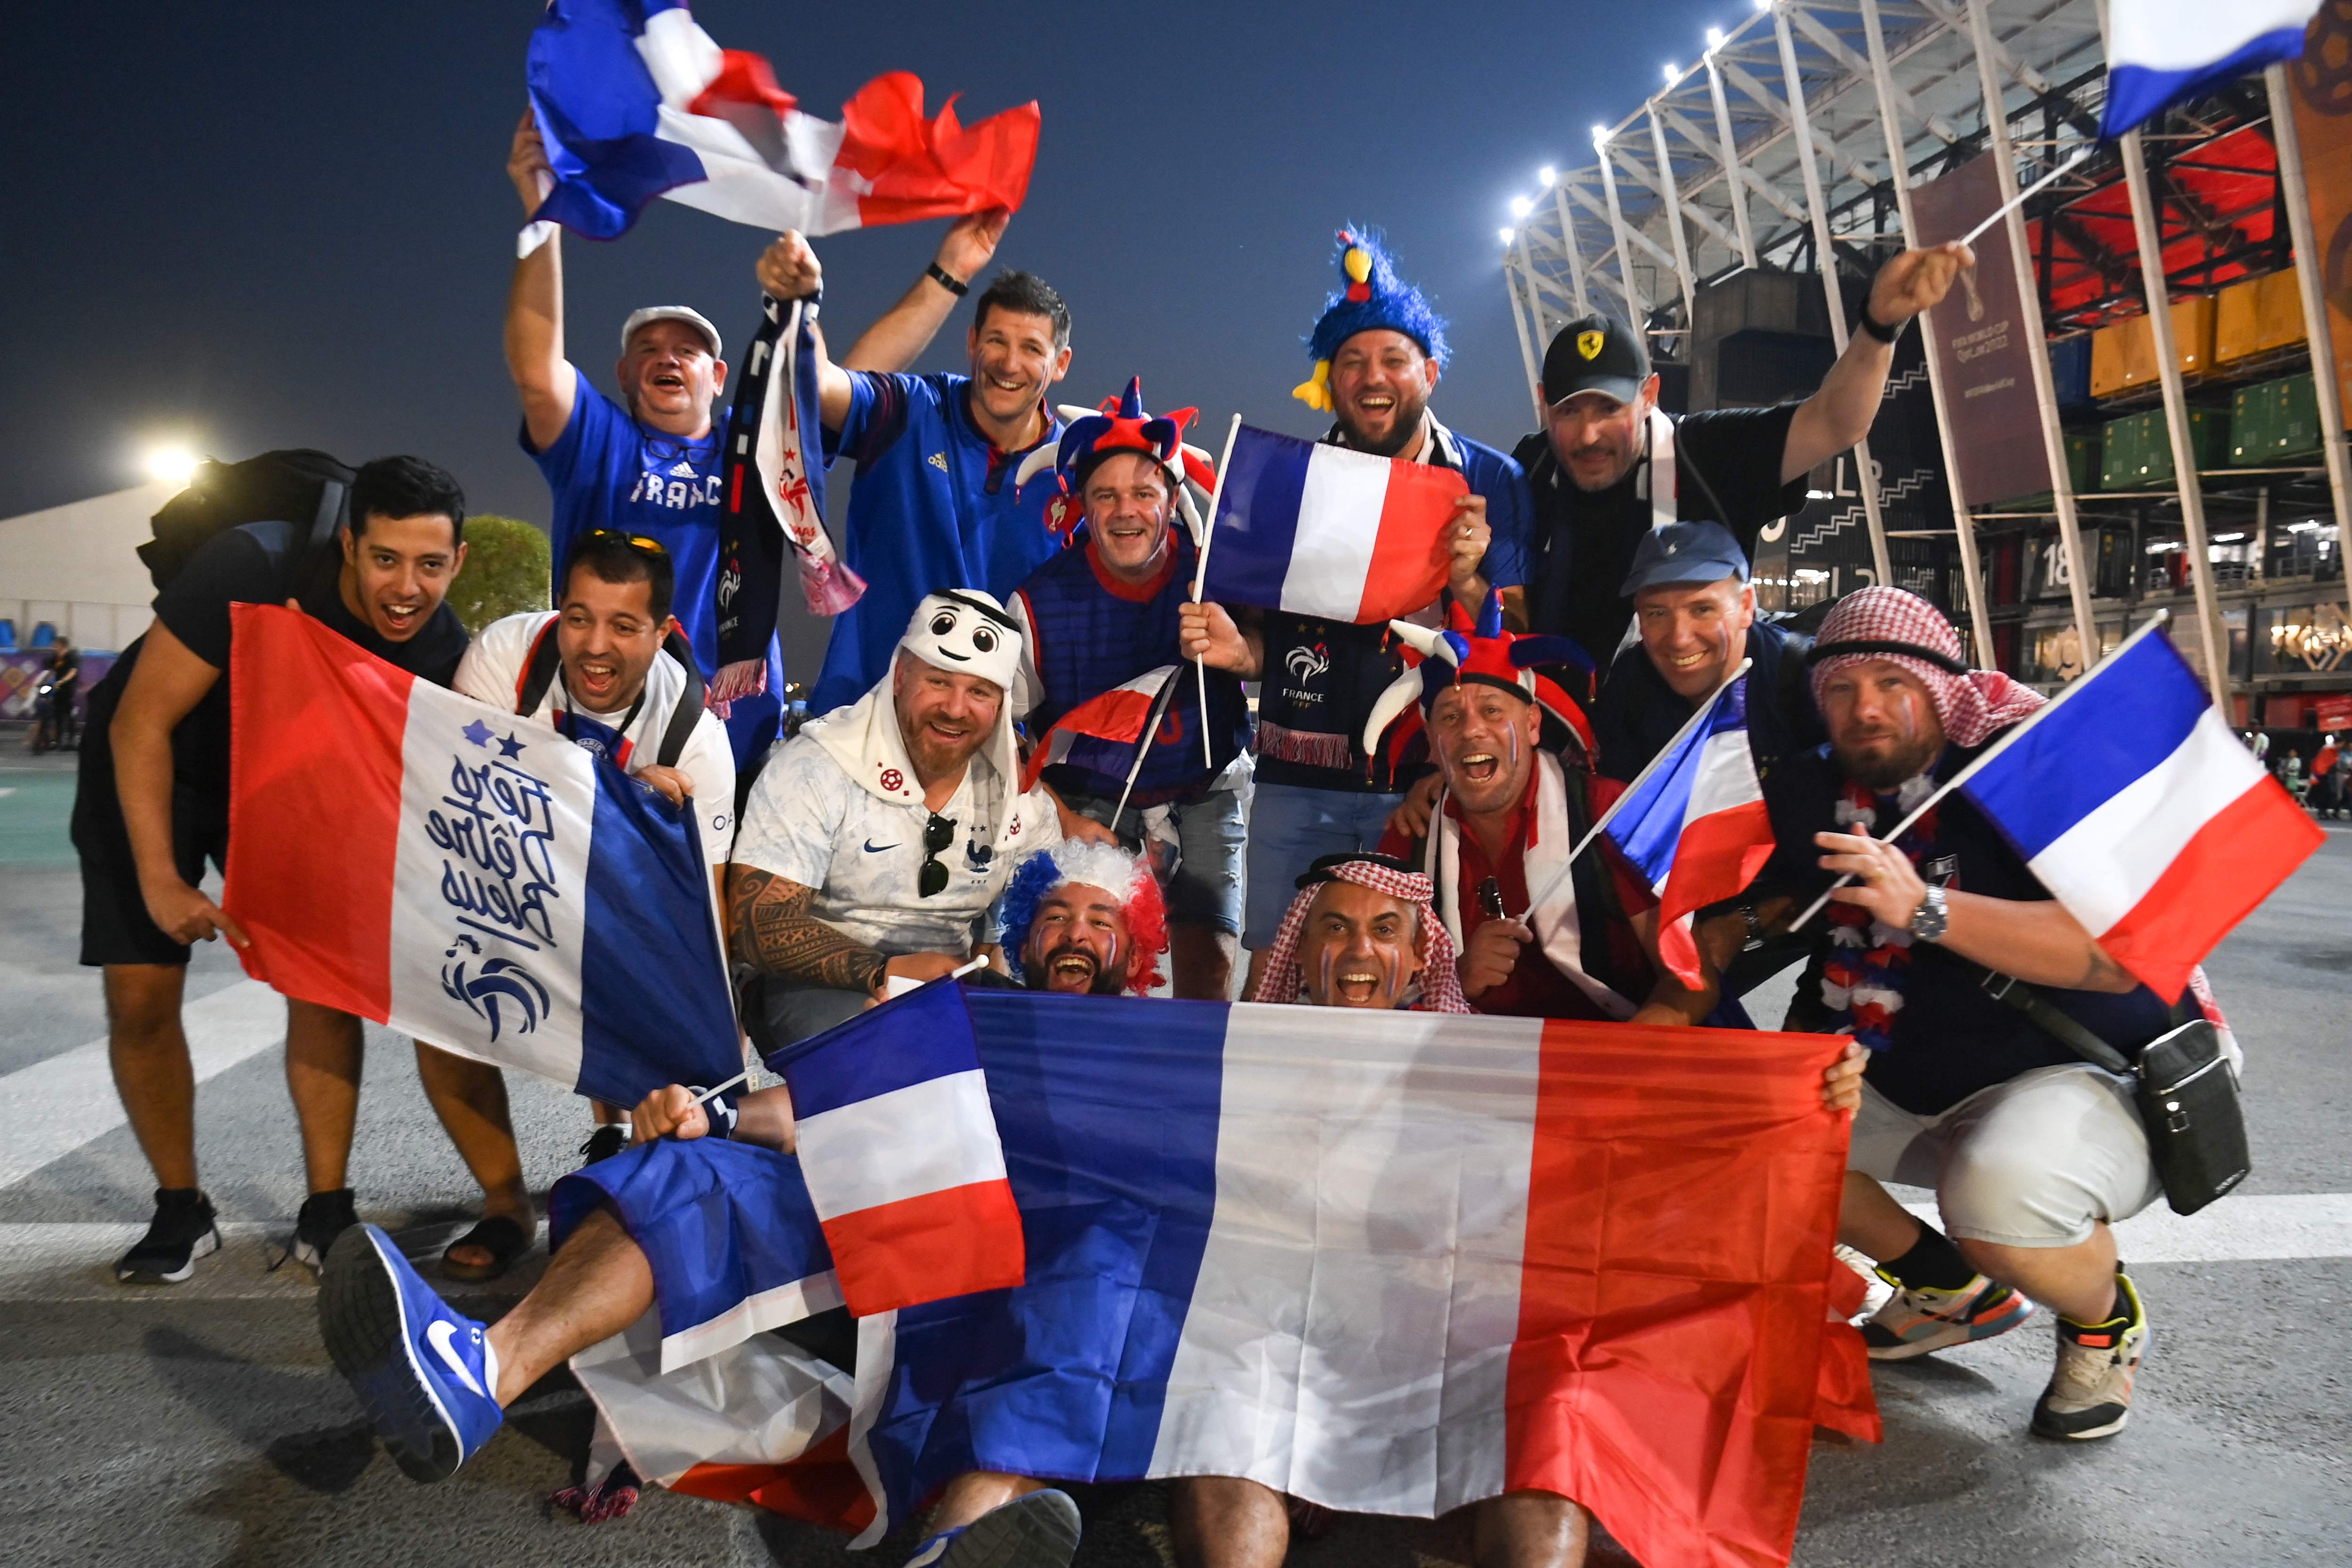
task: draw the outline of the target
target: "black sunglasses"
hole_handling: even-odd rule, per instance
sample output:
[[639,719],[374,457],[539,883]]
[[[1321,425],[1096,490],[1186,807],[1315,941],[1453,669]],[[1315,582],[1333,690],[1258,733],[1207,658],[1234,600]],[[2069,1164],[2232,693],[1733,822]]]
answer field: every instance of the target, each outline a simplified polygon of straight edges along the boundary
[[938,858],[953,845],[957,827],[955,821],[933,813],[927,823],[922,841],[926,856],[919,873],[919,895],[923,898],[936,896],[945,890],[950,879],[950,868]]
[[640,552],[658,557],[667,556],[667,552],[659,542],[648,536],[625,533],[616,530],[600,528],[589,531],[584,537],[592,541],[611,540],[617,541]]

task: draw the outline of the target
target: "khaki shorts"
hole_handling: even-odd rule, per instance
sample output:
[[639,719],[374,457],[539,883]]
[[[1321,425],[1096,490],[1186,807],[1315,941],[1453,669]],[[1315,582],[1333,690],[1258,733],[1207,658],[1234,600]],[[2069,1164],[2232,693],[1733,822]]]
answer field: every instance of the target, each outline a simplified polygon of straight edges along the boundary
[[2040,1068],[1979,1091],[1937,1116],[1918,1116],[1899,1109],[1865,1083],[1852,1135],[1848,1167],[1884,1181],[1935,1189],[1948,1235],[2015,1247],[2064,1247],[2088,1240],[2096,1221],[2119,1222],[2145,1209],[2162,1194],[2127,1080],[2084,1063]]

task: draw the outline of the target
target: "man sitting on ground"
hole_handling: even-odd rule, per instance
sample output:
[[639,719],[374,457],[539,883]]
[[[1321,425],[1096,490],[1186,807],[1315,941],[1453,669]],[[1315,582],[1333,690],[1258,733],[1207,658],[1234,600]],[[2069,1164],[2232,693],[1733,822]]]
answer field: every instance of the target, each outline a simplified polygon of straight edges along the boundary
[[[690,800],[717,899],[732,837],[735,770],[729,735],[718,717],[701,706],[700,677],[665,647],[676,575],[670,552],[650,538],[594,529],[572,543],[557,609],[507,616],[484,628],[458,668],[455,688],[468,697],[545,722],[681,806]],[[536,1220],[513,1136],[503,1075],[494,1066],[419,1043],[419,1075],[444,1126],[488,1195],[481,1222],[450,1245],[442,1257],[445,1275],[462,1280],[488,1279],[502,1273],[530,1245]],[[599,1125],[581,1152],[591,1160],[611,1156],[627,1144],[625,1111],[598,1105]]]
[[972,955],[976,925],[1024,854],[1059,840],[1055,803],[1046,791],[1021,792],[1007,694],[1018,673],[1023,634],[997,600],[975,590],[945,589],[921,600],[886,677],[859,701],[808,724],[766,764],[746,805],[727,879],[733,952],[767,978],[755,1026],[770,1049],[842,1023],[886,994],[891,977],[924,981],[944,975]]
[[[667,1236],[689,1236],[706,1252],[719,1237],[755,1237],[782,1205],[764,1195],[772,1183],[797,1183],[793,1124],[789,1092],[780,1086],[744,1094],[715,1120],[687,1088],[671,1085],[646,1097],[632,1115],[639,1147],[563,1180],[582,1185],[557,1193],[558,1214],[593,1205],[557,1242],[547,1273],[506,1318],[487,1326],[446,1307],[381,1229],[364,1226],[330,1259],[319,1306],[330,1356],[361,1397],[388,1449],[412,1479],[441,1480],[478,1452],[502,1424],[504,1409],[551,1369],[634,1323],[661,1295],[653,1259],[677,1255]],[[1155,880],[1139,858],[1109,846],[1067,843],[1025,860],[1006,898],[1008,933],[1030,988],[1081,994],[1140,993],[1154,983],[1166,943]],[[1013,1563],[1045,1568],[1067,1563],[1078,1539],[1078,1514],[1067,1496],[1029,1478],[974,1471],[949,1484],[912,1563],[948,1568]]]

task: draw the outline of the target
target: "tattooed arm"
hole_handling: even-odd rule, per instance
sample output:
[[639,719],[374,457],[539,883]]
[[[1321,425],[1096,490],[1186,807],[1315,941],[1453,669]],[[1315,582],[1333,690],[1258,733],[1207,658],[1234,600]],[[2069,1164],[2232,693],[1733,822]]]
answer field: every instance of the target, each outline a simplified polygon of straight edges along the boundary
[[727,900],[734,956],[761,972],[813,986],[867,992],[877,990],[888,964],[883,953],[859,943],[810,912],[816,890],[748,866],[735,863],[729,868]]

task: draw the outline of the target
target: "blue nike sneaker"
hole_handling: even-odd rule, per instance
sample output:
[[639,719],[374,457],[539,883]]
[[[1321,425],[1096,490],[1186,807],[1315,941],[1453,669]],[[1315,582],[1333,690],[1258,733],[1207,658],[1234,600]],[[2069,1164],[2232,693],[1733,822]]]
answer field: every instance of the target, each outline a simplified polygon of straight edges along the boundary
[[980,1516],[970,1524],[937,1532],[920,1543],[904,1568],[1067,1568],[1080,1539],[1080,1516],[1075,1502],[1063,1491],[1048,1489],[1031,1492]]
[[320,1329],[331,1360],[359,1395],[391,1455],[406,1475],[422,1483],[444,1479],[482,1447],[503,1423],[503,1413],[494,1397],[495,1371],[483,1324],[452,1310],[412,1268],[388,1236],[374,1225],[355,1224],[338,1237],[324,1260],[318,1297]]

